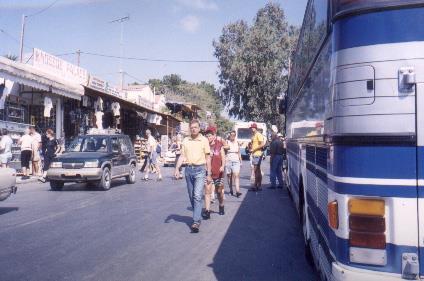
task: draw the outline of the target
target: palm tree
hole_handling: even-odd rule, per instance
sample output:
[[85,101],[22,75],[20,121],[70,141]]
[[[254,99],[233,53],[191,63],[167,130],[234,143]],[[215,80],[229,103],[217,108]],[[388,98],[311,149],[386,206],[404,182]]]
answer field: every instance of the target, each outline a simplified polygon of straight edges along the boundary
[[17,55],[9,54],[11,53],[4,55],[4,57],[8,59],[13,61],[17,61],[18,60],[18,56]]

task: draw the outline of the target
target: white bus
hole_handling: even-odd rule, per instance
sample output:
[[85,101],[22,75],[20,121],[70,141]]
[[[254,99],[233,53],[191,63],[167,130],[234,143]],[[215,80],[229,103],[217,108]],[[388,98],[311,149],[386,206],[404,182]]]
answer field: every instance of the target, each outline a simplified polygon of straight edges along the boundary
[[[289,189],[299,213],[302,224],[307,256],[319,270],[322,280],[424,280],[424,29],[421,25],[424,19],[424,1],[410,0],[309,0],[290,72],[289,87],[282,110],[286,116],[287,146]],[[311,128],[309,121],[319,125],[311,135],[294,128]]]
[[252,132],[250,128],[251,124],[256,123],[258,127],[258,131],[261,132],[267,139],[267,128],[265,123],[249,122],[243,122],[239,121],[234,123],[234,130],[236,133],[236,138],[240,145],[241,154],[242,158],[246,160],[249,159],[249,154],[246,149],[252,137]]

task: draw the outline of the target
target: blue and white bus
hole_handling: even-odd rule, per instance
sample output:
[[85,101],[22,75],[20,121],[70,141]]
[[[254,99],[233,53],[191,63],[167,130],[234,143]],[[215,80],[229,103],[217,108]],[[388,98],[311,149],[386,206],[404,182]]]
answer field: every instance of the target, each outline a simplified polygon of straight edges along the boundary
[[[424,1],[404,0],[309,0],[307,6],[297,47],[293,55],[285,106],[281,106],[286,116],[287,147],[288,153],[288,187],[300,215],[307,254],[319,270],[322,280],[417,280],[424,278],[424,26]],[[300,128],[309,121],[321,124],[315,130]],[[293,135],[293,131],[306,133]]]

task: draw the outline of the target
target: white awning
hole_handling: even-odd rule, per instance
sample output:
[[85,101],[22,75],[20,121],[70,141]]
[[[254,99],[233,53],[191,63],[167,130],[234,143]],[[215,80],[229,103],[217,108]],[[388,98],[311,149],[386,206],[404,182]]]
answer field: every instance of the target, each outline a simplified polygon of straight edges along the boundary
[[37,69],[32,66],[12,61],[3,57],[0,57],[0,77],[10,80],[23,85],[47,92],[51,91],[53,93],[70,98],[80,100],[84,92],[83,86],[62,79],[43,72]]

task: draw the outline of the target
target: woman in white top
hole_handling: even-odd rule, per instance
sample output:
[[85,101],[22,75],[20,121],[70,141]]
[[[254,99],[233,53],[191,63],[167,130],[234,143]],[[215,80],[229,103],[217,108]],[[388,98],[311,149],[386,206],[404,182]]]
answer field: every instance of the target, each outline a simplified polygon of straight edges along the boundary
[[226,166],[227,176],[230,189],[230,194],[234,196],[233,187],[232,189],[233,183],[235,184],[236,192],[235,196],[238,197],[242,194],[240,191],[240,170],[242,163],[241,155],[240,151],[240,147],[236,139],[236,132],[232,131],[229,136],[229,140],[227,143],[227,148],[228,148],[226,157],[227,161]]
[[30,164],[32,156],[32,149],[33,139],[30,134],[29,129],[26,129],[24,134],[17,143],[21,146],[21,164],[23,175],[22,179],[27,179],[29,178],[29,174]]

